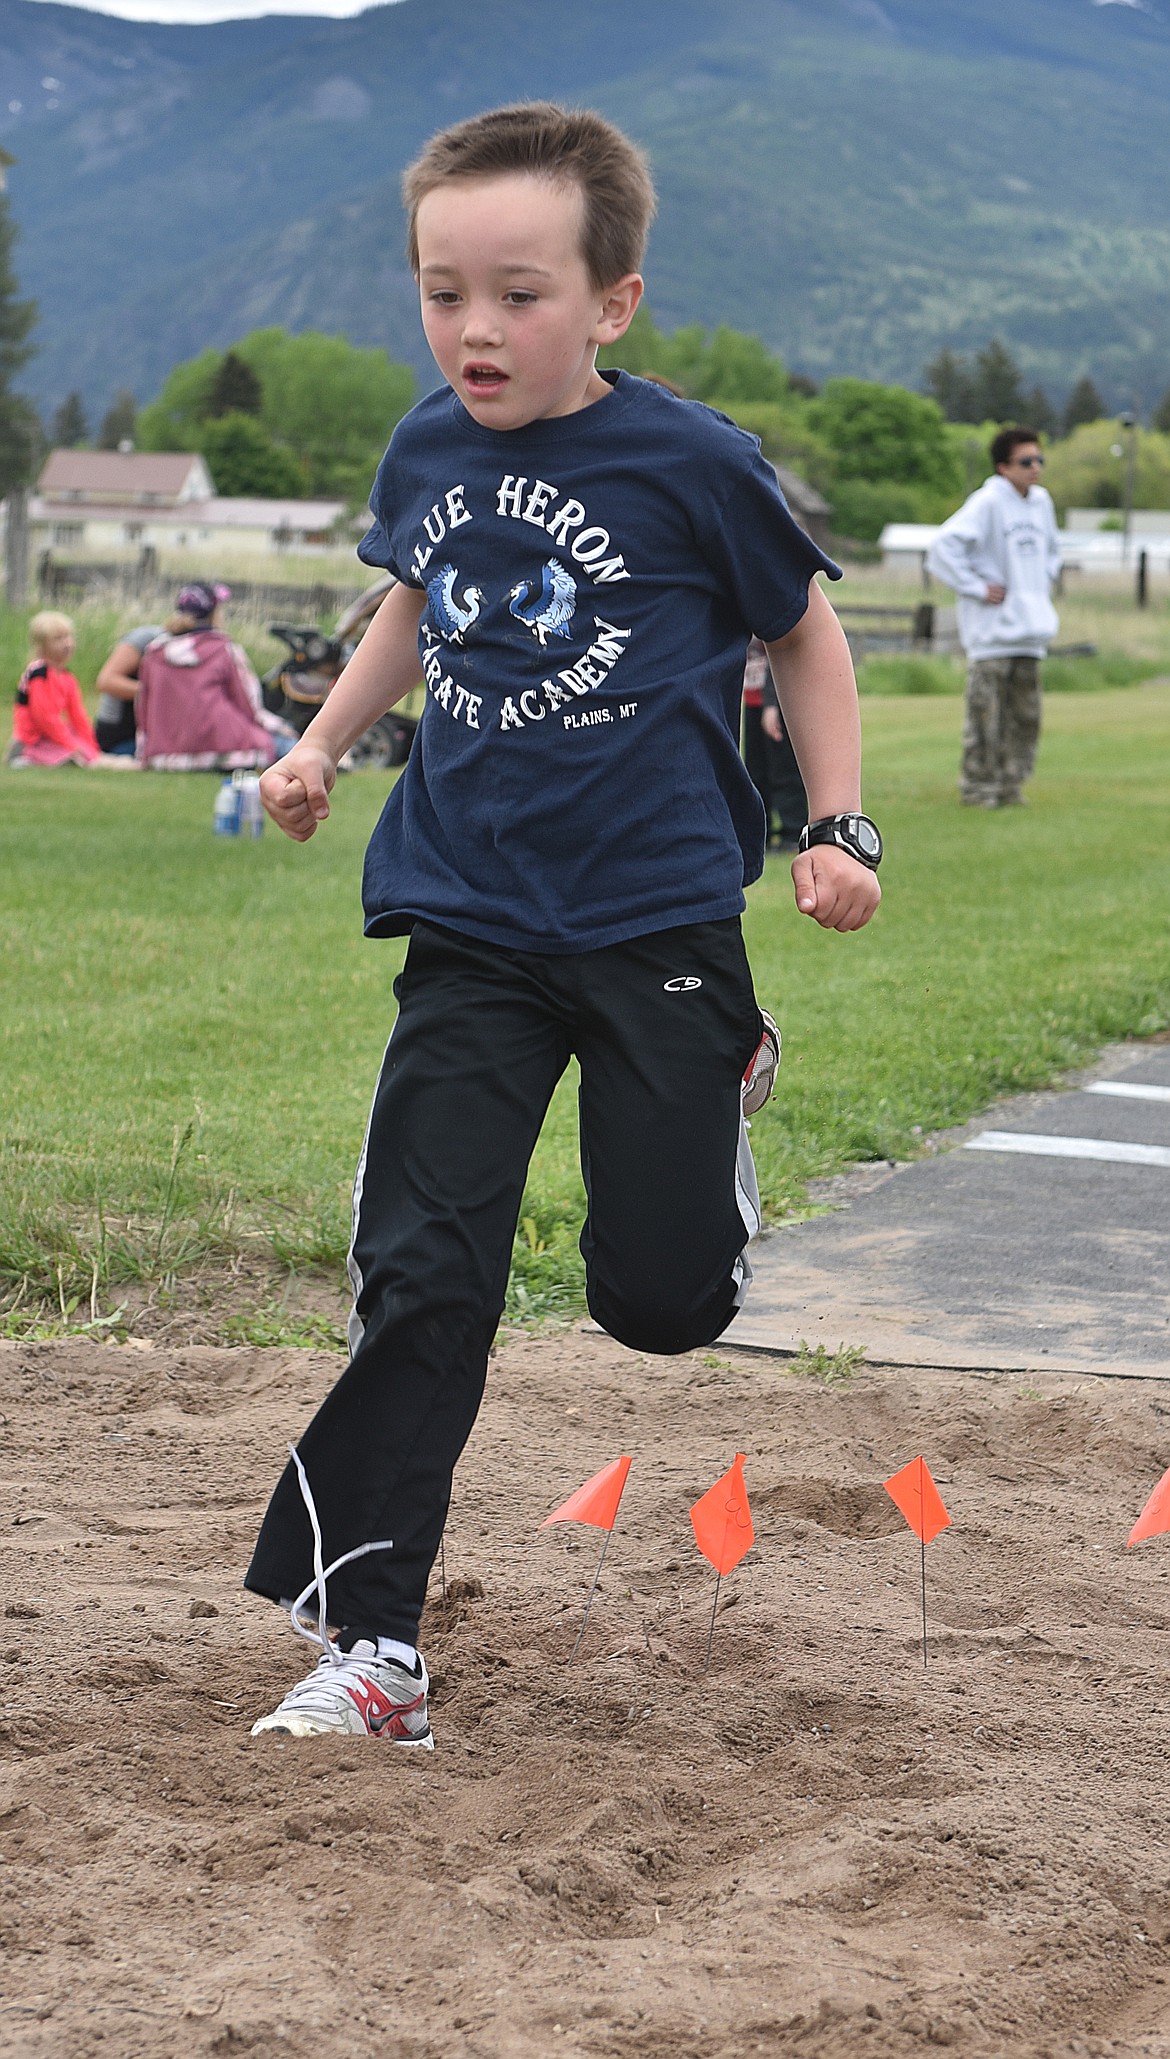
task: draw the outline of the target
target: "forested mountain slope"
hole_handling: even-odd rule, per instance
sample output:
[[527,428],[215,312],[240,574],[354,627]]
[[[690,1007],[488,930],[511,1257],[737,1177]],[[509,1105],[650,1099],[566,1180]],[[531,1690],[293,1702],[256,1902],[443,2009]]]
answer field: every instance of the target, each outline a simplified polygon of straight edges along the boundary
[[1170,24],[1146,0],[718,0],[406,0],[346,20],[278,18],[170,30],[27,0],[0,0],[0,140],[19,160],[10,177],[22,286],[41,302],[40,352],[24,382],[48,403],[81,386],[93,408],[124,384],[147,398],[173,361],[265,322],[338,330],[424,364],[403,248],[396,182],[403,163],[435,126],[504,99],[548,95],[596,105],[625,124],[650,150],[663,197],[647,273],[658,323],[723,322],[758,332],[795,367],[912,380],[943,342],[964,351],[1002,333],[1032,377],[1059,391],[1090,368],[1111,396],[1161,393],[1170,377]]

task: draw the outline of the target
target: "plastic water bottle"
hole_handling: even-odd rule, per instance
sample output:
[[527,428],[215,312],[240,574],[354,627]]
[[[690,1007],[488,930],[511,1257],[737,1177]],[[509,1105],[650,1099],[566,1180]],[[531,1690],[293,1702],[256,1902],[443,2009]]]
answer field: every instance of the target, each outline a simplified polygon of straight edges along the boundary
[[264,811],[260,793],[260,779],[254,774],[237,773],[239,804],[238,817],[239,833],[242,837],[256,839],[262,835],[264,827]]
[[213,813],[213,831],[216,836],[239,837],[241,825],[240,794],[231,777],[224,778],[217,793]]

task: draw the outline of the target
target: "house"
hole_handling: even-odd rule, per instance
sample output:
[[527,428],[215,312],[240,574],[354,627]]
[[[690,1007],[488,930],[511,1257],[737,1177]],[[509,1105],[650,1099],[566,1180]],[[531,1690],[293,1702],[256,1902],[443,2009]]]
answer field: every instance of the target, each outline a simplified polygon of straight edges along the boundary
[[818,547],[829,552],[830,505],[813,486],[796,473],[782,466],[774,466],[780,486],[793,517]]
[[[149,548],[159,552],[197,548],[249,553],[312,552],[338,548],[338,524],[344,524],[346,505],[341,499],[292,500],[217,496],[205,461],[199,454],[57,450],[48,457],[29,505],[29,526],[33,552],[49,551],[75,558],[106,558]],[[354,522],[355,535],[366,525]]]
[[36,494],[51,507],[174,507],[187,500],[205,500],[214,496],[214,483],[203,458],[197,454],[60,449],[51,452],[37,481]]

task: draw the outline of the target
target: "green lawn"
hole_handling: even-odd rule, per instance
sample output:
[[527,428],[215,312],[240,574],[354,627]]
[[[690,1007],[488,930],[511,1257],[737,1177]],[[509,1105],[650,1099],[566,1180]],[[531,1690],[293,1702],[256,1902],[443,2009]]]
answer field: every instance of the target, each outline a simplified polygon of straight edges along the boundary
[[[361,853],[385,789],[380,774],[342,781],[331,822],[304,848],[268,832],[258,844],[222,843],[210,835],[214,779],[69,772],[0,772],[0,1309],[16,1329],[40,1300],[88,1303],[96,1272],[103,1307],[121,1277],[153,1277],[253,1247],[297,1264],[339,1266],[346,1244],[348,1183],[393,1005],[391,987],[404,947],[362,940],[358,899]],[[765,1204],[774,1217],[800,1206],[805,1180],[856,1158],[913,1156],[921,1132],[962,1120],[1004,1089],[1036,1086],[1114,1036],[1151,1034],[1170,1023],[1170,686],[1053,697],[1029,807],[994,813],[959,809],[954,786],[961,704],[951,697],[867,698],[868,804],[886,832],[885,902],[871,930],[853,938],[824,935],[793,912],[787,862],[774,859],[750,898],[746,929],[759,992],[785,1028],[781,1092],[753,1128]],[[579,1291],[574,1242],[580,1201],[571,1082],[555,1101],[534,1164],[513,1286],[513,1307],[545,1310]]]

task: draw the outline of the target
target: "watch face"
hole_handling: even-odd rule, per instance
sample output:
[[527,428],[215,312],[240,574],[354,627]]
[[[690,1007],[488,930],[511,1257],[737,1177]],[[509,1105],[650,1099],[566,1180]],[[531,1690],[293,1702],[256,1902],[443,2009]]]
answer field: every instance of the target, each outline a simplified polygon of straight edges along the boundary
[[857,817],[854,825],[857,842],[862,851],[872,858],[878,857],[881,852],[881,838],[875,826],[867,817]]

